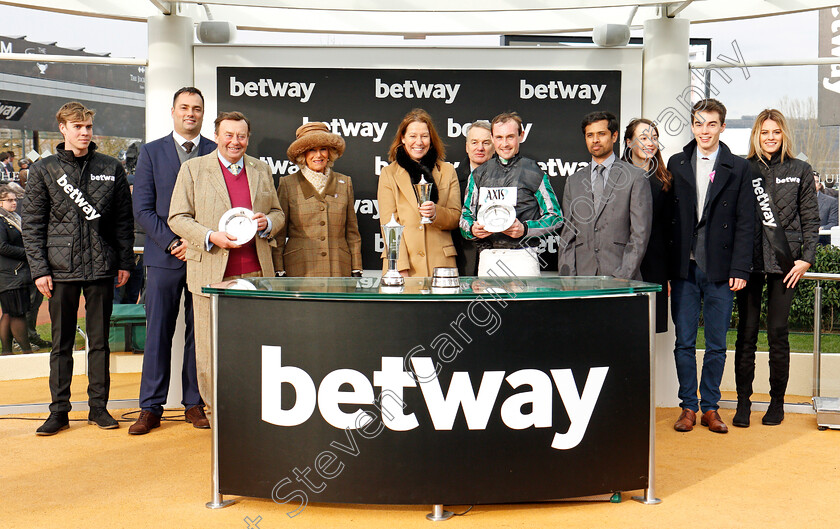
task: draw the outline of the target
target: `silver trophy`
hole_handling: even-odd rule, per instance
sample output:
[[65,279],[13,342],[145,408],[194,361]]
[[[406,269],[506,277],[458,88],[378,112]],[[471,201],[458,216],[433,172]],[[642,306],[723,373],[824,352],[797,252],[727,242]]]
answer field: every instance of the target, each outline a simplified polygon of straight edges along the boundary
[[404,278],[397,269],[397,261],[398,261],[401,238],[404,227],[397,222],[392,214],[390,221],[386,224],[382,226],[383,235],[388,259],[388,269],[381,279],[381,284],[387,287],[402,287],[405,282]]
[[[419,183],[413,185],[414,188],[417,195],[419,206],[426,202],[430,201],[433,183],[427,183],[423,175],[421,179]],[[430,224],[433,222],[431,218],[422,216],[420,224]]]

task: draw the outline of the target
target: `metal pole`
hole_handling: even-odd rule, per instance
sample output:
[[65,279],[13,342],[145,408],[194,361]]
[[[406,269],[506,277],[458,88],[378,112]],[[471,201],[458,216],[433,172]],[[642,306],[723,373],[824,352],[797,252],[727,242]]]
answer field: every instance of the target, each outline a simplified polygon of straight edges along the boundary
[[79,63],[84,64],[130,65],[145,66],[150,63],[147,59],[121,58],[94,56],[79,56],[40,54],[0,53],[0,60],[6,61],[29,62]]
[[211,420],[212,420],[212,456],[211,460],[212,478],[212,492],[211,490],[212,501],[206,503],[206,507],[210,509],[218,509],[226,507],[234,503],[234,500],[224,500],[222,495],[219,490],[219,467],[218,438],[218,412],[219,408],[218,399],[218,382],[217,378],[218,358],[218,294],[211,294],[211,325],[212,333],[211,344],[212,366],[211,377],[213,384],[212,392],[213,396]]
[[814,343],[813,376],[813,397],[820,397],[820,379],[821,357],[821,284],[817,279],[814,292]]
[[442,504],[434,504],[433,507],[433,512],[426,515],[426,518],[431,521],[444,521],[449,519],[453,516],[453,512],[444,510]]
[[840,57],[820,57],[818,58],[774,59],[740,62],[727,62],[723,60],[715,61],[697,61],[689,63],[689,68],[694,69],[708,69],[737,68],[768,67],[795,66],[824,65],[840,64]]
[[659,504],[662,500],[655,497],[655,427],[656,423],[655,412],[655,366],[656,304],[656,293],[648,293],[649,309],[649,368],[650,372],[649,407],[649,438],[648,471],[648,485],[643,496],[632,496],[633,500],[649,505]]

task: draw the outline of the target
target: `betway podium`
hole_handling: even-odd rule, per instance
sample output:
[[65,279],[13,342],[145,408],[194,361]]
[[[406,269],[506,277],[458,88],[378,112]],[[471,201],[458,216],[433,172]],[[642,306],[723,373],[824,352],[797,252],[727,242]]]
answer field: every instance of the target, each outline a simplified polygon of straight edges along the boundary
[[384,292],[376,278],[258,278],[204,287],[213,299],[217,404],[214,416],[214,504],[221,504],[222,495],[263,497],[287,504],[292,515],[311,502],[378,504],[464,504],[532,502],[644,489],[643,500],[653,504],[653,435],[652,360],[654,295],[659,285],[604,277],[490,278],[461,278],[461,294],[432,295],[429,278],[408,279],[402,292]]

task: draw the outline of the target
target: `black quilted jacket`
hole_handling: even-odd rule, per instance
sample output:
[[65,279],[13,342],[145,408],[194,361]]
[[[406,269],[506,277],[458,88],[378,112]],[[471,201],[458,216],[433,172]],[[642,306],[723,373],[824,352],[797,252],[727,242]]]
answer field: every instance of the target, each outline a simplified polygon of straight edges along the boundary
[[[778,213],[780,227],[784,229],[794,260],[802,260],[814,264],[816,257],[816,248],[820,223],[819,210],[811,165],[798,159],[787,158],[781,163],[780,150],[768,160],[759,161],[758,156],[749,159],[753,173],[757,171],[764,177],[765,187],[772,199]],[[754,271],[780,274],[789,272],[781,269],[769,240],[763,230],[758,203],[756,201],[756,214],[753,267]],[[756,178],[754,173],[750,178]]]
[[116,276],[118,270],[130,270],[134,267],[133,244],[133,219],[131,195],[124,168],[117,159],[95,152],[96,145],[91,141],[88,155],[82,167],[76,162],[72,151],[64,150],[64,143],[58,145],[57,154],[38,161],[31,166],[21,213],[23,220],[23,240],[33,279],[49,275],[58,281],[90,281]]
[[20,232],[5,218],[0,217],[0,292],[26,287],[32,283],[29,267],[27,262]]

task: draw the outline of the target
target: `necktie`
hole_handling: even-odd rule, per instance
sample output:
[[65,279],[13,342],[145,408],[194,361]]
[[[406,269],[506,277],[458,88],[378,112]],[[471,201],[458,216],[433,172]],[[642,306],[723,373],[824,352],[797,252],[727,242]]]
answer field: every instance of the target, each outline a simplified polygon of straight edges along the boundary
[[186,153],[190,154],[195,145],[193,142],[189,141],[187,141],[182,144],[182,146],[186,152]]
[[238,175],[240,168],[238,164],[231,164],[229,168],[230,172],[234,175]]
[[605,167],[599,163],[595,168],[596,172],[595,184],[593,188],[593,196],[595,200],[596,206],[599,204],[604,192],[605,187],[603,174]]

